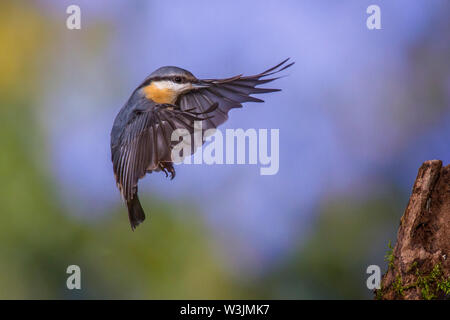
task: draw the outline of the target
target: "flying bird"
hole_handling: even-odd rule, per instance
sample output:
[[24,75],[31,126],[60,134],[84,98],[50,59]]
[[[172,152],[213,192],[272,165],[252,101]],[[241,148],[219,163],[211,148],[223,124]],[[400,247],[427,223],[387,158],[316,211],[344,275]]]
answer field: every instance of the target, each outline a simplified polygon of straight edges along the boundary
[[256,87],[280,78],[271,76],[295,64],[287,59],[277,65],[257,75],[247,76],[240,75],[223,79],[198,79],[190,72],[181,68],[170,66],[161,67],[149,75],[133,92],[128,100],[116,116],[111,133],[111,156],[116,183],[127,206],[129,219],[133,231],[145,218],[145,214],[138,197],[138,180],[143,178],[147,173],[162,171],[173,180],[175,173],[171,152],[178,142],[170,140],[172,133],[178,129],[184,129],[191,133],[194,131],[194,121],[202,121],[202,130],[216,128],[227,120],[230,109],[241,108],[243,102],[265,102],[250,95],[280,91],[280,89],[258,88]]

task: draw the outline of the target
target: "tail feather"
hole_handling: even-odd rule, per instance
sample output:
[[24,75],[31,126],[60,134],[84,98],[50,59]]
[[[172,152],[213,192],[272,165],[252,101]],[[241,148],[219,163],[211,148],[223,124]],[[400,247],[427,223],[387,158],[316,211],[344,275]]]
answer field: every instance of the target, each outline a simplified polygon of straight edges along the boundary
[[137,226],[145,220],[145,214],[138,197],[136,192],[133,198],[129,201],[127,201],[128,212],[130,224],[133,231]]

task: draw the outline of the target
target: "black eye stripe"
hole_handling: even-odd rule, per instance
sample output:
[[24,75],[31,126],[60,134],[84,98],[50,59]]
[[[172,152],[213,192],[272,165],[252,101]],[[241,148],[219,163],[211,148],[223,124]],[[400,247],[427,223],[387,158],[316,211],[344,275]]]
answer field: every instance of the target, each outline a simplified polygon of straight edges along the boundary
[[[143,87],[149,84],[154,81],[171,81],[177,83],[186,83],[190,81],[195,81],[195,79],[185,78],[187,77],[181,76],[166,76],[162,77],[158,76],[160,77],[153,77],[148,79],[144,82],[141,84],[139,88]],[[175,78],[180,78],[181,81],[179,82],[175,81]]]
[[187,79],[181,76],[170,76],[166,77],[160,77],[152,79],[154,81],[171,81],[177,83],[183,83],[187,82]]

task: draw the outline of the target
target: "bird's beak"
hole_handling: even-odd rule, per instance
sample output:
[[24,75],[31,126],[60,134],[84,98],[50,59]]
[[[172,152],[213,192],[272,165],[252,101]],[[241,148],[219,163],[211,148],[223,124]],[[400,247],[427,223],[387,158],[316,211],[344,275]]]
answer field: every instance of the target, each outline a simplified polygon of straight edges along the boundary
[[209,87],[210,85],[207,83],[199,81],[200,82],[194,83],[192,84],[192,88],[195,89],[200,89]]

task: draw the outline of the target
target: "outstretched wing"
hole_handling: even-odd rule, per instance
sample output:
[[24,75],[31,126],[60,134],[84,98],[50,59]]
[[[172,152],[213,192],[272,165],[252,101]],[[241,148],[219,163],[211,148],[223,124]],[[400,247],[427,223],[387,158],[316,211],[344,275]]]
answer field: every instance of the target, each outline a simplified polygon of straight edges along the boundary
[[228,119],[228,113],[230,109],[242,107],[242,102],[265,102],[250,95],[280,91],[280,89],[257,88],[257,86],[270,82],[280,77],[270,78],[265,78],[288,68],[294,64],[294,62],[286,64],[289,59],[286,59],[277,65],[259,74],[251,76],[246,76],[238,75],[230,78],[222,79],[212,79],[200,80],[200,83],[205,85],[205,88],[191,91],[179,97],[177,103],[183,111],[194,108],[195,112],[203,112],[209,108],[213,103],[219,103],[215,111],[211,113],[212,116],[203,122],[203,129],[216,128]]
[[[192,136],[194,121],[200,121],[205,119],[201,114],[189,111],[184,111],[173,105],[158,105],[148,100],[145,104],[130,112],[120,120],[124,126],[117,135],[113,128],[111,146],[113,167],[117,184],[125,200],[129,201],[133,199],[137,191],[137,183],[139,179],[143,178],[146,172],[158,169],[160,162],[166,161],[171,162],[171,151],[178,141],[171,141],[171,137],[174,130],[179,129],[186,129]],[[205,111],[213,110],[218,105],[215,105]],[[119,123],[117,127],[121,127]]]

